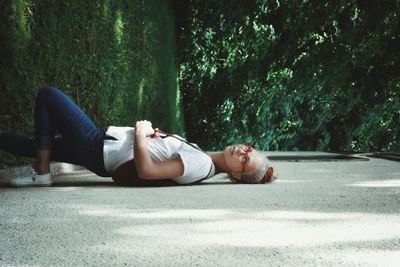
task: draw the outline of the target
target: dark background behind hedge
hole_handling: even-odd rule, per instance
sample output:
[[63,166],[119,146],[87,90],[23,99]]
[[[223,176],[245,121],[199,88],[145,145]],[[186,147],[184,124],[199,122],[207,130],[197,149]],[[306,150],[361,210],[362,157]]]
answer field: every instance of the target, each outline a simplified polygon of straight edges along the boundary
[[[0,129],[33,134],[32,112],[35,94],[42,85],[50,84],[61,88],[87,112],[101,128],[105,128],[109,125],[131,125],[138,119],[146,118],[162,129],[183,134],[206,149],[222,149],[225,144],[253,140],[263,150],[399,151],[400,103],[399,53],[400,1],[234,1],[200,0],[182,1],[172,0],[94,1],[10,0],[1,2],[0,44]],[[7,154],[0,153],[1,167],[21,163]]]

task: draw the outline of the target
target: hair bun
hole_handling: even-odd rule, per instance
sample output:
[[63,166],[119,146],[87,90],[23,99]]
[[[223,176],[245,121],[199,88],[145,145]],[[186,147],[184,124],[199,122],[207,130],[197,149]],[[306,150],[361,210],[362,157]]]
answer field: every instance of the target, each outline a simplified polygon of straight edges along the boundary
[[265,183],[268,182],[266,183],[272,182],[272,179],[271,178],[273,177],[274,171],[273,167],[268,167],[268,168],[261,182],[261,183]]

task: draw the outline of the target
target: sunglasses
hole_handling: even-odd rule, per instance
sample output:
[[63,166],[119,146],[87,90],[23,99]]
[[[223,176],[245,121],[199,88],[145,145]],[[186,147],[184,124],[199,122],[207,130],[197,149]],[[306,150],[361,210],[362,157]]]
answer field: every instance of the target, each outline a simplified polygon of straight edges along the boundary
[[244,173],[246,165],[248,164],[250,160],[250,156],[249,153],[253,151],[253,143],[249,142],[245,142],[243,145],[242,150],[243,151],[240,155],[239,160],[242,167],[242,173]]

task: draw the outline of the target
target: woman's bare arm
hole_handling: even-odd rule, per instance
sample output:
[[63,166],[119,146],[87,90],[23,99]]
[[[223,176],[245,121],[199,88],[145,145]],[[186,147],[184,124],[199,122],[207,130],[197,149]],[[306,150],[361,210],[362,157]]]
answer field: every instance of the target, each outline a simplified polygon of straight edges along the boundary
[[182,161],[179,157],[172,159],[155,163],[151,159],[147,146],[148,144],[149,136],[154,133],[153,129],[150,122],[146,121],[140,121],[136,122],[135,131],[134,158],[135,164],[139,177],[146,180],[166,179],[170,179],[175,177],[182,176],[184,171],[184,167]]

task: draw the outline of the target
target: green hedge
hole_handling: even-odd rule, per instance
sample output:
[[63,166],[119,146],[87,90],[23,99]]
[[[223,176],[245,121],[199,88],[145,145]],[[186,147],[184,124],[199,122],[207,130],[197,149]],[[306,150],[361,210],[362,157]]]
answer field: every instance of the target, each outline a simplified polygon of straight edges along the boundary
[[[33,112],[34,98],[39,88],[45,85],[53,85],[59,87],[79,104],[99,126],[105,129],[109,125],[133,125],[137,119],[150,119],[156,127],[183,134],[183,125],[180,109],[175,58],[175,26],[171,7],[167,1],[160,0],[144,1],[140,0],[66,1],[40,0],[11,0],[1,2],[0,45],[0,126],[4,130],[33,133]],[[8,155],[1,154],[1,166],[16,164],[15,160]]]
[[400,1],[359,1],[353,0],[331,1],[292,1],[272,0],[242,1],[192,0],[188,5],[177,2],[175,9],[188,16],[180,21],[180,47],[179,60],[181,64],[181,84],[188,137],[209,149],[220,149],[228,143],[242,142],[248,139],[255,141],[260,148],[268,150],[387,151],[400,149],[399,135],[400,131],[400,52],[399,47]]

